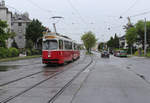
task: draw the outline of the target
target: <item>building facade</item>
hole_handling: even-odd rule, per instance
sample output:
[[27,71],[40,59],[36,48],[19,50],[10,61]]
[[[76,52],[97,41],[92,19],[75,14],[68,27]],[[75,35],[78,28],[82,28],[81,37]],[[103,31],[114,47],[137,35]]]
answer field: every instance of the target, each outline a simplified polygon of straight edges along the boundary
[[16,14],[13,14],[11,21],[12,21],[11,26],[12,24],[12,32],[15,32],[16,36],[15,37],[15,41],[20,49],[25,48],[26,41],[25,36],[27,26],[31,21],[29,18],[29,17],[28,13],[20,14],[14,13]]
[[[6,30],[6,33],[9,29],[11,31],[12,28],[11,25],[12,11],[11,13],[5,5],[5,1],[3,0],[0,2],[0,18],[2,21],[6,21],[8,26]],[[7,46],[8,48],[11,47],[12,39],[8,39],[10,40],[7,40]]]
[[119,44],[120,48],[127,49],[128,47],[127,41],[125,35],[119,38]]

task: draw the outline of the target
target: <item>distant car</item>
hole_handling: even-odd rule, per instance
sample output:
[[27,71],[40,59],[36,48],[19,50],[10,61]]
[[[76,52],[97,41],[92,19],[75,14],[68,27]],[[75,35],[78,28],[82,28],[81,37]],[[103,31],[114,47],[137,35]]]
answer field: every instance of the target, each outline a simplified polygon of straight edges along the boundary
[[101,57],[103,58],[107,57],[105,58],[109,58],[109,53],[107,51],[104,51],[101,53]]

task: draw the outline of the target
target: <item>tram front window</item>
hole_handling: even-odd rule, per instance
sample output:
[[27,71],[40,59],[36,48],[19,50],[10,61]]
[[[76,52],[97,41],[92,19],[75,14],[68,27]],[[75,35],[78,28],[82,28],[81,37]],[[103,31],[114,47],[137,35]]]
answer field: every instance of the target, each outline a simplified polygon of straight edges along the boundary
[[54,50],[58,49],[58,42],[55,40],[46,40],[48,41],[44,41],[43,44],[43,50]]

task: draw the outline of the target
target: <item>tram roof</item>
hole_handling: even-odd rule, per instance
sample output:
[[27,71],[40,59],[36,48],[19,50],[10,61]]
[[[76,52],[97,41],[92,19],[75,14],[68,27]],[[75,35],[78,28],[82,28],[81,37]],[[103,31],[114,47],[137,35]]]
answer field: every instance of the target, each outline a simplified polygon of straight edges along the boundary
[[55,32],[51,33],[53,32],[49,33],[48,33],[43,36],[43,39],[60,39],[68,41],[74,42],[76,42],[67,36],[58,34],[59,33],[53,33]]

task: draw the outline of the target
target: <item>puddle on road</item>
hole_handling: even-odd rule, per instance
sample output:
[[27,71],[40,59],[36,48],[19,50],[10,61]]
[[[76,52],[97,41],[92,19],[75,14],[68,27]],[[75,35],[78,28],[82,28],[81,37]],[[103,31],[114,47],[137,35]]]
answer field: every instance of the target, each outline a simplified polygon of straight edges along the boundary
[[17,66],[0,66],[0,72],[3,72],[8,71],[12,69],[17,69]]

